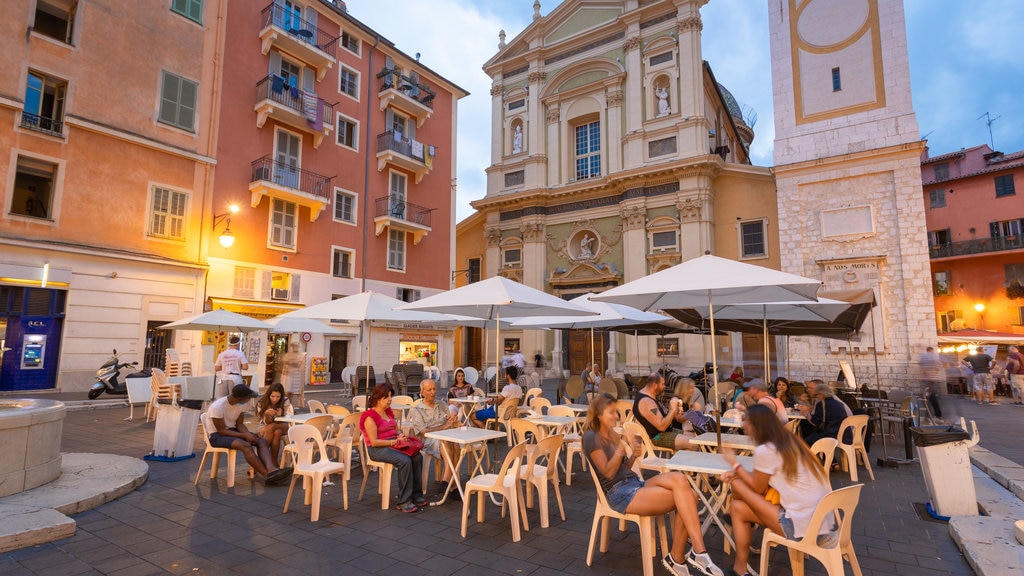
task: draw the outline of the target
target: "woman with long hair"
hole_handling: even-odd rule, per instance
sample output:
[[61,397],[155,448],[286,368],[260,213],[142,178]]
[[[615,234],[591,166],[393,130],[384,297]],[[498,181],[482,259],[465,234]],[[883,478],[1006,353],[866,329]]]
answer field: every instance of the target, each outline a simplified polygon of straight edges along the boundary
[[[751,523],[756,523],[790,539],[802,538],[817,504],[831,489],[821,464],[801,439],[785,428],[769,407],[757,404],[748,408],[743,426],[744,432],[754,440],[754,472],[748,472],[737,463],[732,450],[723,447],[721,452],[733,470],[722,475],[722,480],[730,483],[733,497],[730,512],[736,551],[731,575],[745,575],[750,549],[752,532]],[[828,522],[823,522],[819,543],[827,544],[829,539],[836,536]],[[778,501],[774,502],[765,497],[771,487],[778,493]]]
[[[645,481],[632,470],[632,465],[642,450],[641,438],[633,437],[628,441],[615,431],[620,421],[615,399],[607,394],[598,394],[591,402],[588,410],[583,439],[583,448],[600,481],[599,489],[606,494],[609,505],[618,512],[642,515],[662,515],[674,510],[672,550],[663,559],[663,563],[672,573],[680,576],[689,575],[688,564],[705,576],[722,576],[723,572],[713,562],[707,553],[703,540],[697,509],[697,498],[684,475],[679,472],[664,472]],[[693,542],[690,552],[685,554],[687,537]]]
[[258,423],[257,434],[266,440],[270,446],[271,460],[275,466],[279,466],[279,456],[283,438],[287,435],[288,427],[287,423],[275,421],[278,417],[294,415],[294,410],[281,384],[276,383],[267,388],[267,392],[256,402],[256,414]]
[[796,398],[790,394],[789,387],[789,381],[784,377],[779,376],[775,379],[773,388],[772,395],[779,399],[787,409],[793,408],[796,404]]
[[391,384],[383,383],[375,386],[367,400],[367,410],[363,412],[360,418],[360,425],[370,458],[377,461],[393,464],[397,473],[399,486],[397,498],[397,510],[408,513],[415,512],[428,502],[422,492],[422,455],[418,452],[411,457],[395,448],[396,444],[409,438],[405,433],[399,433],[394,413],[390,407],[393,394]]
[[450,387],[447,395],[449,400],[456,398],[464,398],[472,395],[473,389],[471,385],[466,380],[464,368],[457,368],[454,373],[454,384]]

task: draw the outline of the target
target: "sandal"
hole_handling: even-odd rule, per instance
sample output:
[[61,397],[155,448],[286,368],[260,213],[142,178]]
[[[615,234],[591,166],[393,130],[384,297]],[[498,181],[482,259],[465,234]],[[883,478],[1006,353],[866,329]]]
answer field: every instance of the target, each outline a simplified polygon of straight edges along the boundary
[[396,509],[404,513],[414,513],[418,511],[417,505],[410,501],[405,503],[399,504]]

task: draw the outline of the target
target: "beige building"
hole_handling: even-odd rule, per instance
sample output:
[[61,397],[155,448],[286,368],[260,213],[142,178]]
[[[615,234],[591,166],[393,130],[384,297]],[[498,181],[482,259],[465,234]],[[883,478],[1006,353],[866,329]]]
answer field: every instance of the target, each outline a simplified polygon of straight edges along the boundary
[[[598,292],[709,252],[777,269],[779,263],[774,181],[768,169],[751,166],[746,149],[754,136],[733,96],[716,79],[701,55],[701,1],[567,0],[543,17],[536,3],[533,23],[508,43],[502,32],[497,53],[483,67],[492,80],[492,153],[486,197],[472,204],[480,212],[459,225],[457,265],[478,258],[484,278],[500,274],[568,299],[589,292]],[[700,336],[659,343],[653,338],[599,335],[593,349],[602,369],[638,372],[666,362],[679,368],[701,365],[710,354]],[[590,356],[590,331],[502,331],[506,349],[520,348],[528,358],[542,350],[549,365],[578,373]],[[742,361],[742,338],[720,338],[727,360]],[[466,245],[482,232],[487,246]],[[758,340],[748,349],[761,351]],[[748,361],[760,362],[759,352]]]

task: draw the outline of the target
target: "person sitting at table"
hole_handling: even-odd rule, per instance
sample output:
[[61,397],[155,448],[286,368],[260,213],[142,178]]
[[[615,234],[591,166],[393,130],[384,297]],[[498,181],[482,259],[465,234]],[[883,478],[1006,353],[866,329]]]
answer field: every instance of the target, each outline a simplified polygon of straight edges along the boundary
[[207,415],[216,431],[209,435],[210,446],[234,449],[242,453],[249,465],[259,474],[265,478],[265,483],[269,486],[281,485],[288,480],[292,473],[292,468],[279,468],[272,458],[270,447],[266,439],[249,431],[244,422],[244,415],[248,400],[257,394],[244,384],[236,384],[231,389],[229,394],[214,401],[208,408]]
[[375,385],[367,401],[367,410],[363,412],[360,418],[360,425],[370,458],[374,460],[392,464],[397,472],[398,482],[397,509],[406,513],[415,512],[428,502],[422,493],[422,457],[418,452],[411,457],[393,447],[409,437],[404,433],[399,433],[394,413],[390,407],[394,389],[387,382]]
[[[582,442],[584,452],[600,481],[600,490],[605,493],[609,504],[616,512],[643,515],[661,515],[674,511],[671,550],[663,559],[664,566],[675,575],[686,576],[690,574],[686,562],[704,575],[723,576],[722,570],[715,565],[706,551],[697,510],[697,498],[682,472],[664,472],[645,481],[631,469],[636,459],[643,452],[641,439],[635,436],[627,440],[614,431],[619,424],[619,415],[615,399],[607,394],[599,394],[591,401],[587,414]],[[685,548],[688,537],[693,545],[687,555]]]
[[461,368],[456,368],[454,375],[454,384],[448,389],[447,398],[451,404],[457,404],[450,401],[456,398],[465,398],[471,396],[473,393],[473,388],[466,380],[465,371]]
[[796,398],[791,395],[789,389],[789,381],[784,377],[779,376],[775,380],[771,394],[775,397],[782,401],[783,405],[788,409],[793,408],[796,404]]
[[696,381],[688,377],[682,377],[678,379],[673,396],[680,399],[683,404],[683,410],[695,410],[703,413],[706,402],[704,395],[696,386]]
[[634,417],[643,427],[655,445],[673,450],[696,449],[690,445],[687,434],[682,430],[685,420],[682,402],[672,402],[671,406],[667,408],[657,400],[665,391],[665,383],[662,375],[656,372],[649,375],[645,386],[637,392],[634,398],[633,413]]
[[755,404],[756,402],[749,393],[749,382],[742,382],[740,386],[737,389],[732,403],[732,407],[738,409],[743,410]]
[[801,427],[804,440],[809,446],[819,439],[827,437],[836,438],[843,421],[847,417],[852,415],[850,408],[844,403],[835,397],[833,391],[830,386],[819,379],[808,381],[808,389],[812,391],[815,399],[813,407],[799,404],[798,409],[806,418]]
[[271,459],[275,466],[279,466],[279,456],[283,438],[287,435],[289,425],[284,422],[275,422],[277,417],[294,415],[294,409],[285,393],[283,386],[279,383],[275,383],[268,388],[266,392],[256,403],[256,415],[258,423],[257,434],[268,442],[270,449]]
[[498,417],[496,406],[503,410],[502,420],[508,420],[510,414],[514,414],[518,406],[518,401],[522,399],[524,394],[522,388],[516,383],[519,375],[518,369],[515,365],[505,368],[506,383],[497,399],[491,399],[487,400],[488,407],[476,411],[473,415],[473,422],[475,426],[482,428],[487,420]]
[[[817,505],[831,490],[822,466],[804,442],[784,428],[768,406],[756,405],[749,408],[743,426],[744,433],[754,439],[754,472],[749,472],[738,464],[732,450],[726,447],[721,450],[723,456],[732,467],[732,471],[723,473],[721,479],[731,485],[732,502],[729,509],[735,542],[735,554],[730,576],[749,575],[746,571],[749,556],[752,532],[751,523],[758,524],[790,539],[802,539]],[[818,544],[826,547],[834,545],[838,538],[835,524],[827,521],[822,523]]]
[[588,403],[593,395],[598,393],[600,380],[600,368],[595,364],[588,362],[581,374],[584,386],[583,391],[577,402],[584,404]]
[[[421,389],[422,401],[411,408],[408,420],[414,434],[422,438],[424,447],[420,450],[439,460],[443,460],[441,450],[450,450],[450,445],[433,438],[424,437],[426,433],[449,429],[460,426],[460,422],[455,414],[449,411],[448,407],[436,401],[437,387],[435,380],[426,379],[421,382]],[[451,477],[449,469],[445,465],[443,477],[436,479],[441,482],[447,482]],[[456,456],[450,453],[449,455],[455,462]]]
[[[788,421],[788,415],[785,407],[781,400],[769,394],[766,389],[766,384],[763,379],[755,378],[748,383],[747,390],[747,394],[756,404],[763,405],[769,408],[784,425]],[[746,406],[740,410],[748,410]]]

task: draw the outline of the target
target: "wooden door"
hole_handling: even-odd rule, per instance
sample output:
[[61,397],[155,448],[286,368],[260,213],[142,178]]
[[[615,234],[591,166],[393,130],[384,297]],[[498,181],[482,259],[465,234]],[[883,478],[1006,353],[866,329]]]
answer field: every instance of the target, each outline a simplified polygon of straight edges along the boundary
[[568,339],[569,365],[571,375],[579,375],[592,358],[601,368],[601,374],[606,369],[606,365],[604,352],[607,348],[606,333],[595,331],[593,335],[593,347],[591,351],[591,330],[568,330]]

